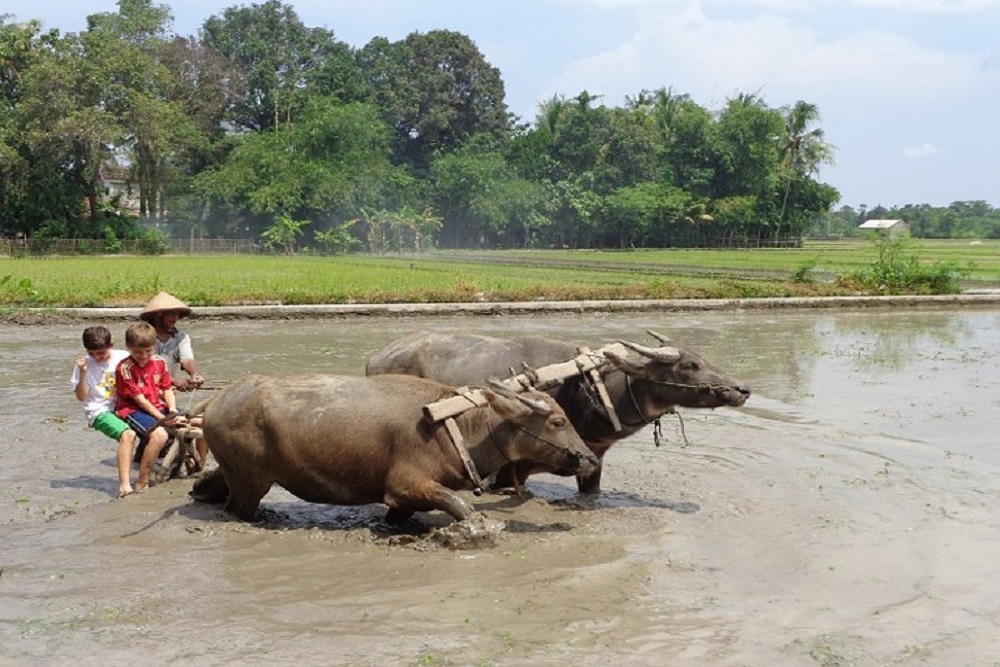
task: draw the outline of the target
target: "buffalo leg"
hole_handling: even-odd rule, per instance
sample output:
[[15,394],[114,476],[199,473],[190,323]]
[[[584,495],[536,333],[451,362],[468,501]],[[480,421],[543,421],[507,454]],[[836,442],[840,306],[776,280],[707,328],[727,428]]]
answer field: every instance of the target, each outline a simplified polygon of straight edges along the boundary
[[234,514],[244,521],[253,521],[259,507],[260,501],[267,494],[272,484],[272,480],[245,475],[238,479],[231,480],[227,477],[228,486],[230,490],[228,500],[225,507],[226,511]]
[[503,466],[496,474],[490,489],[495,490],[510,488],[514,488],[516,493],[520,495],[524,487],[523,486],[527,479],[533,471],[533,467],[529,464],[527,465],[515,463],[510,463]]
[[385,501],[390,508],[387,517],[400,507],[426,508],[444,511],[459,521],[471,518],[475,513],[473,506],[450,489],[436,482],[429,482],[418,487],[401,494],[387,494]]
[[471,518],[475,513],[473,506],[459,496],[453,491],[445,487],[441,486],[433,501],[436,508],[441,509],[460,521]]
[[598,458],[598,463],[590,473],[583,475],[577,475],[578,489],[580,493],[591,494],[599,494],[601,489],[602,459]]
[[227,501],[229,493],[229,489],[224,476],[218,467],[200,478],[195,482],[189,494],[196,501],[213,504],[221,504]]

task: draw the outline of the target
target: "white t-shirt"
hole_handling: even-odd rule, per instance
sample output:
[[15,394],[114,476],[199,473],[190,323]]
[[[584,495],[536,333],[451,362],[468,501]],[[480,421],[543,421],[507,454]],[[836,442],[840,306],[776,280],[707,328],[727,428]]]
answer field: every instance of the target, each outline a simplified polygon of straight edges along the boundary
[[169,373],[173,382],[179,380],[182,369],[181,362],[190,359],[194,358],[193,349],[190,336],[186,333],[178,329],[174,329],[169,338],[165,341],[157,339],[154,352],[166,360]]
[[[86,366],[86,377],[87,395],[83,402],[83,410],[90,426],[98,415],[107,411],[114,411],[116,399],[115,386],[115,370],[120,361],[128,357],[129,353],[125,350],[111,349],[109,358],[104,363],[98,362],[88,355],[85,356]],[[74,390],[80,379],[80,369],[74,364],[71,386]]]

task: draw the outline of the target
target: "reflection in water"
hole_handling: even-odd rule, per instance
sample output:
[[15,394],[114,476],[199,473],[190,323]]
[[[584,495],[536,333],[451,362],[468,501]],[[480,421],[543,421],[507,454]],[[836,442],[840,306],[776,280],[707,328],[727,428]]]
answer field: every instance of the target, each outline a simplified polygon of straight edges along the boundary
[[955,347],[972,340],[975,334],[963,312],[930,311],[915,316],[911,313],[895,313],[889,312],[848,314],[820,324],[819,336],[831,335],[838,340],[837,351],[844,356],[853,359],[859,368],[871,365],[880,366],[899,371],[904,370],[904,365],[917,359],[924,349],[943,349]]

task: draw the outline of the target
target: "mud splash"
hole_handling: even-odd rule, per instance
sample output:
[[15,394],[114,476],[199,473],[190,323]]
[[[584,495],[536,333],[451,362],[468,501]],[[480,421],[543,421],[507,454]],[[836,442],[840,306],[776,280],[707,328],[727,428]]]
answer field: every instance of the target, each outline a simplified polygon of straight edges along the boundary
[[771,665],[991,664],[1000,662],[1000,456],[995,444],[1000,378],[990,370],[1000,351],[1000,314],[994,310],[945,310],[719,313],[402,319],[387,331],[385,321],[190,323],[205,375],[217,382],[252,372],[322,371],[360,374],[367,355],[393,338],[417,329],[472,330],[496,335],[543,334],[594,344],[619,338],[640,339],[647,328],[676,335],[755,389],[745,408],[683,413],[687,447],[676,419],[663,422],[668,444],[655,449],[649,429],[617,445],[607,454],[603,496],[580,498],[568,480],[544,475],[529,481],[527,495],[488,494],[470,499],[483,516],[481,525],[461,526],[440,513],[418,514],[419,522],[401,532],[386,527],[381,506],[331,507],[306,504],[276,488],[265,498],[259,522],[248,524],[186,497],[191,481],[173,481],[116,502],[112,443],[87,430],[67,385],[80,325],[28,329],[0,325],[0,522],[5,532],[0,547],[0,662],[14,664],[117,664],[138,659],[201,665],[265,662],[275,664],[599,665],[626,660],[638,664]]

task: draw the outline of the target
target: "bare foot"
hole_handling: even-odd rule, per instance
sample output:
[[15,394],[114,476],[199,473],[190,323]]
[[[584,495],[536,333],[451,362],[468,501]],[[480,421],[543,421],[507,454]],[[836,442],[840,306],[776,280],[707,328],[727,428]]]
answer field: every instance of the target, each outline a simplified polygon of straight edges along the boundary
[[133,489],[130,485],[128,486],[123,486],[119,488],[118,497],[120,499],[125,497],[133,493]]
[[137,482],[134,489],[134,493],[141,493],[149,489],[149,484],[148,480],[143,481],[137,480]]

